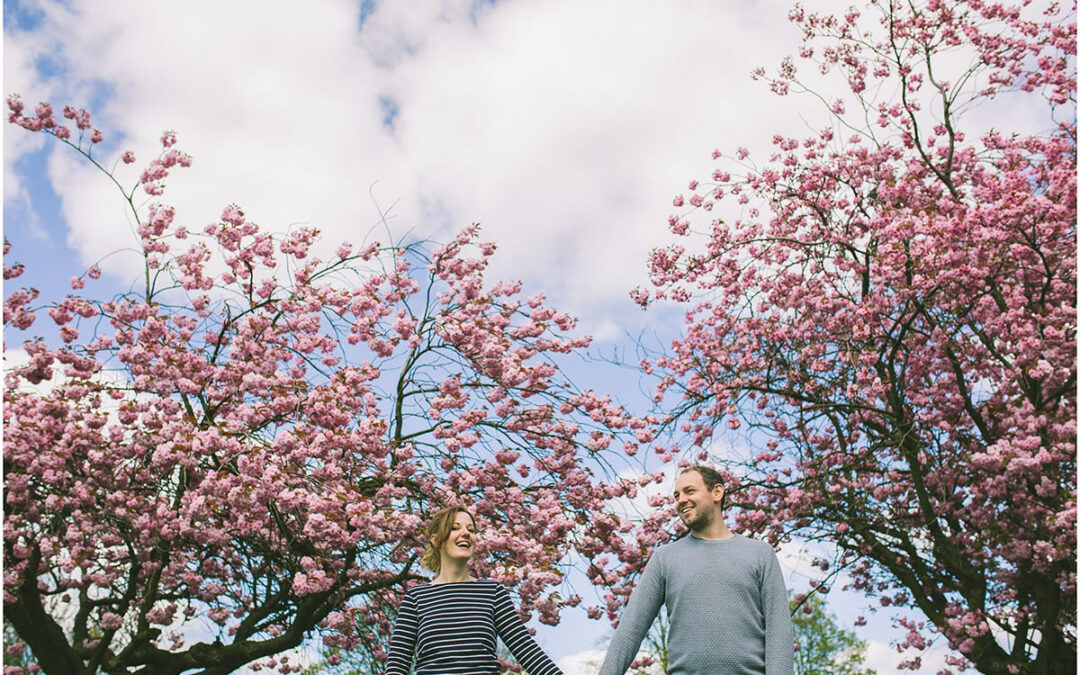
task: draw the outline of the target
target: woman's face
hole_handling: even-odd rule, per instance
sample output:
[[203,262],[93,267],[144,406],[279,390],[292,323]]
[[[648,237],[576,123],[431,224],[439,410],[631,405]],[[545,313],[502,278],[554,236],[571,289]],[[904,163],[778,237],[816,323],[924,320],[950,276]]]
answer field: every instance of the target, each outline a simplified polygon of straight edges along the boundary
[[458,511],[455,516],[450,533],[442,547],[441,552],[443,560],[452,559],[468,559],[472,557],[476,547],[476,526],[468,513]]

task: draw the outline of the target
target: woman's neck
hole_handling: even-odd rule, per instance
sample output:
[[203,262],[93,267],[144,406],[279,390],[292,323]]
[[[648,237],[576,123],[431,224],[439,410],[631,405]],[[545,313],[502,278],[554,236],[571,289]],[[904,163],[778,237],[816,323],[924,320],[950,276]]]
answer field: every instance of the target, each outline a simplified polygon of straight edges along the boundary
[[467,566],[467,560],[450,560],[442,559],[440,567],[440,571],[432,582],[433,584],[462,582],[475,580],[470,575]]

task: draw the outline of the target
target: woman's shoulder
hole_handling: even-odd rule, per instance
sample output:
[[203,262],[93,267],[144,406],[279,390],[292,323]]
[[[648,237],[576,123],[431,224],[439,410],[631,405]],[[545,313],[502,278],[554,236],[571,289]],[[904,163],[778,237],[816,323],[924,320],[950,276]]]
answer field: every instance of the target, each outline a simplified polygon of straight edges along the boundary
[[409,586],[405,594],[414,598],[431,594],[433,592],[438,592],[445,589],[453,584],[434,583],[433,580],[424,580],[426,581]]

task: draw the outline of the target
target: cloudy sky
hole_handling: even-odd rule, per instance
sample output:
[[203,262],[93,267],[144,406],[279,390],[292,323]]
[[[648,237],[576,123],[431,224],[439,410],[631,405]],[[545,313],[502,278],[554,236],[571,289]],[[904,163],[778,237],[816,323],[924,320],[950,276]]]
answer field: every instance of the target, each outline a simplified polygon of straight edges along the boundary
[[[745,146],[766,153],[773,133],[800,133],[821,117],[812,102],[777,98],[748,77],[753,66],[772,67],[797,49],[798,35],[785,21],[790,0],[361,0],[280,1],[4,0],[4,88],[33,104],[41,100],[90,108],[105,136],[103,163],[110,167],[123,150],[133,150],[141,161],[118,172],[131,185],[144,162],[156,155],[161,131],[174,128],[196,165],[171,176],[165,196],[191,230],[216,220],[225,204],[238,203],[253,220],[273,231],[304,223],[320,227],[328,241],[441,238],[474,221],[500,246],[493,275],[522,279],[528,292],[545,291],[556,305],[582,318],[582,327],[611,349],[663,319],[663,312],[643,313],[628,301],[627,292],[645,281],[645,255],[667,241],[666,222],[674,195],[711,169],[710,151]],[[71,151],[15,128],[4,130],[4,230],[28,268],[44,262],[64,280],[98,260],[118,284],[131,277],[136,258],[109,254],[132,245],[131,227],[118,195]],[[593,672],[582,664],[607,627],[571,616],[560,629],[542,629],[542,642],[571,675]],[[881,632],[874,647],[884,674],[890,634]],[[841,9],[849,3],[812,0],[803,4]]]
[[[224,205],[235,201],[262,226],[280,231],[295,223],[314,223],[333,241],[367,236],[387,212],[393,236],[441,237],[474,221],[501,246],[495,272],[543,289],[601,338],[613,337],[640,313],[626,302],[627,291],[645,280],[645,255],[664,240],[672,197],[711,168],[712,148],[766,147],[773,132],[804,127],[799,115],[747,76],[753,65],[773,65],[796,44],[797,35],[785,21],[788,0],[680,0],[669,4],[634,0],[537,0],[393,2],[317,0],[300,6],[292,2],[73,2],[5,3],[5,91],[20,92],[31,105],[42,99],[93,108],[96,123],[114,140],[111,159],[127,148],[141,157],[128,174],[154,155],[161,130],[175,129],[197,165],[172,177],[165,196],[192,227],[214,221]],[[63,228],[38,226],[33,232],[90,263],[130,242],[130,229],[117,198],[70,152],[49,152],[46,169],[61,198]],[[34,209],[31,179],[9,169],[40,145],[41,138],[5,133],[5,203]],[[7,226],[14,238],[35,226],[14,218]]]

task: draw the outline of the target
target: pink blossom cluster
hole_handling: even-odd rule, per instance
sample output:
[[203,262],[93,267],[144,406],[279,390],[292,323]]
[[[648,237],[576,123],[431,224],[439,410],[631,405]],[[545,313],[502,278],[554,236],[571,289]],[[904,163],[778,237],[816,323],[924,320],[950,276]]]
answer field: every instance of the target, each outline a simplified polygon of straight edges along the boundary
[[[653,289],[638,289],[632,297],[645,307],[659,300],[704,299],[688,307],[684,334],[642,367],[661,378],[655,400],[695,447],[707,447],[720,426],[749,429],[764,446],[737,462],[737,526],[776,543],[794,538],[832,541],[839,551],[836,561],[818,561],[822,585],[841,572],[883,605],[914,609],[926,621],[907,621],[902,647],[919,651],[939,632],[957,653],[953,665],[988,672],[1023,671],[1038,658],[1075,662],[1076,546],[1076,234],[1075,15],[1055,9],[1029,19],[1024,8],[973,1],[930,2],[870,4],[879,26],[855,9],[842,16],[816,15],[797,7],[790,16],[806,35],[799,58],[846,79],[851,97],[827,104],[834,123],[803,139],[778,135],[764,165],[750,163],[747,152],[713,155],[721,162],[709,180],[692,181],[668,221],[673,233],[702,238],[699,245],[658,248],[649,260]],[[1042,134],[972,133],[963,111],[982,100],[1007,94],[1045,112],[1048,126]],[[794,59],[770,81],[779,94],[805,90]],[[952,51],[973,55],[972,71],[955,83],[941,80]],[[996,629],[1021,646],[1006,652],[993,635]]]
[[[52,134],[57,138],[66,141],[71,138],[72,131],[70,127],[57,120],[52,105],[42,102],[35,107],[32,116],[24,114],[25,105],[18,95],[10,95],[7,100],[9,112],[9,122],[20,126],[27,130],[36,132],[41,131]],[[100,143],[103,139],[103,133],[98,129],[92,128],[90,113],[84,109],[76,109],[70,106],[65,106],[62,112],[63,118],[73,121],[81,139],[83,133],[89,131],[88,138],[92,144]]]
[[[175,132],[167,131],[161,136],[162,151],[161,155],[153,160],[140,176],[140,181],[146,194],[156,196],[162,194],[165,187],[164,179],[169,175],[171,169],[177,166],[184,167],[190,167],[192,159],[189,155],[173,148],[176,142]],[[133,163],[135,159],[134,154],[129,151],[124,153],[122,159],[124,163]]]

